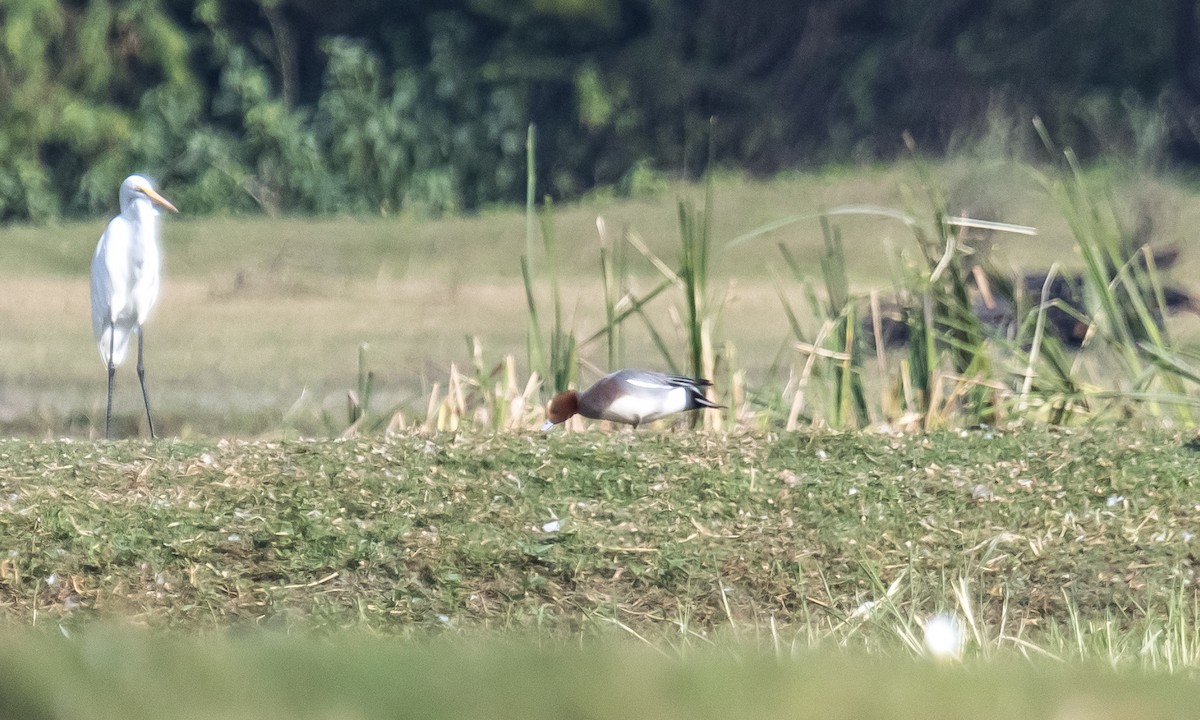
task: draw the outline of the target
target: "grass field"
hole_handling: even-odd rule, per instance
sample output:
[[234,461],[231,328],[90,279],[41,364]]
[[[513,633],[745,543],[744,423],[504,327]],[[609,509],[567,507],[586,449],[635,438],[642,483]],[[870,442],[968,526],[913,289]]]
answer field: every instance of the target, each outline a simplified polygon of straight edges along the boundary
[[686,432],[425,437],[418,433],[361,441],[109,444],[6,441],[0,448],[6,474],[0,482],[3,616],[12,625],[125,621],[157,628],[212,630],[246,625],[329,632],[351,627],[405,635],[433,630],[529,631],[566,640],[629,631],[678,644],[701,643],[713,632],[751,635],[762,644],[895,647],[897,621],[906,627],[932,613],[969,603],[987,640],[976,652],[1019,651],[1026,640],[1057,655],[1077,650],[1059,643],[1078,635],[1147,639],[1161,622],[1164,642],[1186,645],[1189,665],[1192,637],[1174,637],[1173,620],[1191,622],[1196,493],[1195,450],[1187,438],[1094,433],[980,431],[897,438],[865,435],[697,436]]
[[[377,379],[373,410],[383,415],[396,408],[420,420],[434,382],[445,388],[451,363],[463,368],[472,363],[467,337],[478,337],[488,366],[511,354],[524,367],[527,317],[518,259],[525,248],[525,219],[519,211],[494,210],[475,217],[427,221],[412,219],[335,219],[188,218],[185,208],[166,223],[166,275],[161,302],[147,329],[148,378],[162,428],[169,435],[191,437],[335,435],[346,426],[346,391],[355,386],[360,344],[369,344],[368,362]],[[56,227],[3,227],[0,248],[0,432],[35,437],[94,437],[104,398],[103,369],[90,337],[87,274],[91,253],[104,220]],[[713,292],[723,305],[715,331],[720,349],[728,341],[752,388],[777,388],[803,359],[796,351],[771,273],[786,275],[776,243],[783,242],[819,277],[820,230],[814,218],[743,243],[729,242],[765,223],[838,205],[871,204],[921,211],[921,201],[912,197],[912,173],[901,167],[793,176],[763,183],[725,177],[715,186]],[[656,198],[635,201],[600,198],[555,210],[554,221],[562,255],[567,321],[583,337],[604,326],[596,216],[603,215],[614,238],[627,227],[670,263],[676,262],[679,233],[675,197],[700,197],[698,188],[680,186]],[[1021,171],[1002,165],[961,163],[936,168],[956,211],[1040,227],[1040,237],[1007,239],[996,248],[1009,264],[1028,269],[1077,264],[1061,215]],[[889,289],[888,248],[903,249],[912,241],[903,225],[890,220],[848,217],[837,220],[846,242],[851,276],[859,289]],[[1150,211],[1158,244],[1179,243],[1195,214],[1179,186],[1129,180],[1131,213]],[[117,418],[122,436],[137,433],[141,404],[131,366],[117,374]],[[663,296],[646,311],[683,359],[680,298]],[[644,329],[630,322],[625,365],[664,366]],[[655,283],[652,266],[630,249],[632,290],[643,292]],[[807,290],[786,279],[782,290],[803,313]],[[598,369],[606,360],[598,342],[582,353]],[[1200,261],[1186,253],[1175,274],[1185,278]]]
[[[432,387],[476,370],[468,338],[478,338],[484,374],[511,354],[524,383],[527,315],[519,259],[526,243],[523,214],[499,209],[467,219],[170,218],[163,299],[146,333],[149,382],[163,441],[95,442],[103,412],[103,371],[89,333],[86,270],[102,221],[0,231],[0,463],[0,717],[508,717],[1119,718],[1196,717],[1200,708],[1200,605],[1195,590],[1198,445],[1192,432],[1139,411],[1113,427],[1053,429],[1021,416],[1008,426],[922,434],[786,432],[750,423],[730,433],[692,432],[681,422],[646,432],[488,432],[484,422],[455,433],[421,430]],[[801,364],[778,294],[802,309],[812,289],[781,272],[780,241],[819,274],[821,229],[809,219],[751,241],[736,239],[765,223],[838,205],[873,204],[921,212],[908,170],[899,166],[754,182],[728,176],[716,183],[712,287],[721,306],[716,338],[744,371],[750,390],[789,382]],[[639,200],[596,199],[554,211],[568,321],[583,338],[605,323],[596,216],[618,237],[626,228],[672,264],[678,255],[677,195],[698,196],[697,187],[677,187],[668,196]],[[1061,213],[1011,167],[959,162],[934,168],[956,212],[1039,227],[1040,236],[996,245],[1012,268],[1078,267]],[[1185,241],[1200,212],[1187,189],[1165,182],[1115,178],[1131,221],[1149,216],[1153,243],[1184,247],[1176,279],[1200,267]],[[892,220],[839,218],[855,292],[890,287],[890,256],[913,238]],[[398,409],[411,427],[347,433],[347,391],[357,387],[361,345],[377,386],[370,409],[378,429]],[[923,625],[934,614],[955,616],[966,637],[961,663],[935,663],[923,644]],[[118,436],[138,437],[141,409],[132,367],[118,373]],[[672,349],[684,354],[681,297],[665,295],[646,309]],[[632,323],[622,364],[662,367],[648,335]],[[657,282],[652,266],[631,251],[629,282],[637,292]],[[585,383],[606,361],[598,343],[582,349]],[[536,405],[524,409],[525,428],[538,422]]]
[[[1192,717],[1199,703],[1200,634],[1195,589],[1196,447],[1190,436],[1112,432],[983,431],[898,437],[856,434],[708,436],[675,430],[660,433],[400,436],[335,442],[0,442],[0,548],[8,549],[0,564],[0,697],[9,717],[162,717],[296,717],[391,717],[402,707],[421,717],[649,717],[1044,718]],[[924,658],[921,624],[934,612],[956,614],[967,636],[961,669]]]

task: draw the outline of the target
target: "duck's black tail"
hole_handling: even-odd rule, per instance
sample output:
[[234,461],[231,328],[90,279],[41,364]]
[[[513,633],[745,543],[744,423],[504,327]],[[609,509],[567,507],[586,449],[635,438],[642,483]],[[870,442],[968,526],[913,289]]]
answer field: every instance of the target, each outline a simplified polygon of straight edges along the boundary
[[666,380],[669,384],[685,388],[688,392],[687,410],[698,409],[704,407],[718,409],[725,407],[706,398],[705,389],[712,386],[711,381],[703,378],[695,378],[678,375],[669,375]]

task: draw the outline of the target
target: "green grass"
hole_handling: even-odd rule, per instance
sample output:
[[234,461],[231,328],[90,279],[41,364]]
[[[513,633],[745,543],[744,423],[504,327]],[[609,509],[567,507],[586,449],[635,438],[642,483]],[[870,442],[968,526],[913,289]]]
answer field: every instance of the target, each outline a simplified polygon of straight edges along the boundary
[[[715,435],[683,431],[607,434],[414,434],[331,442],[0,442],[0,716],[29,718],[90,717],[595,717],[1046,718],[1193,717],[1200,706],[1200,620],[1194,586],[1197,443],[1189,437],[1104,431],[943,432],[907,437],[854,434]],[[923,658],[921,623],[934,612],[957,614],[968,635],[961,667]]]
[[[1119,427],[1045,429],[1023,416],[1008,430],[976,429],[911,436],[780,432],[750,416],[731,434],[687,433],[683,418],[659,433],[483,432],[513,407],[516,427],[533,427],[537,406],[517,406],[527,374],[516,369],[529,320],[519,258],[529,241],[523,214],[501,210],[435,222],[395,219],[171,218],[164,299],[148,329],[149,382],[166,442],[0,439],[0,716],[25,717],[730,717],[1194,717],[1200,704],[1200,604],[1194,588],[1197,441],[1129,404],[1108,406]],[[926,221],[937,210],[908,189],[909,170],[900,167],[754,181],[716,178],[704,256],[705,312],[688,319],[687,292],[666,291],[620,330],[619,343],[581,344],[584,383],[618,354],[631,365],[664,366],[663,347],[685,365],[689,328],[703,315],[722,401],[747,393],[783,416],[805,357],[790,344],[813,336],[823,237],[818,221],[731,243],[764,223],[848,203],[903,207]],[[86,272],[101,221],[46,228],[4,228],[0,252],[0,431],[29,438],[93,437],[103,398],[103,375],[88,332]],[[598,213],[610,244],[633,233],[656,258],[678,257],[680,196],[695,203],[702,190],[679,185],[670,197],[625,202],[599,196],[552,214],[562,327],[583,340],[615,324],[621,293],[647,294],[665,275],[630,245],[602,278]],[[946,211],[1040,227],[1040,237],[996,243],[1002,266],[1078,268],[1064,209],[1009,167],[950,162],[926,170],[946,185]],[[887,220],[838,216],[845,266],[833,273],[854,297],[893,283],[912,231]],[[1166,182],[1116,179],[1115,187],[1153,215],[1156,244],[1185,241],[1190,192]],[[956,615],[968,635],[961,667],[928,662],[921,627],[933,613]],[[120,434],[136,435],[140,404],[131,367],[118,376]],[[468,432],[381,431],[396,409],[417,426],[428,417],[467,424]],[[1081,352],[1063,385],[1071,390],[1099,360]],[[537,307],[550,308],[551,283],[538,276],[530,285]],[[1186,278],[1200,260],[1185,254],[1176,276]],[[813,396],[832,374],[802,378]],[[348,440],[302,439],[336,437],[364,411]]]
[[[6,442],[0,445],[0,480],[1,618],[10,626],[126,620],[157,628],[209,630],[250,625],[328,633],[353,626],[383,633],[492,630],[534,632],[563,639],[609,634],[622,626],[644,637],[687,645],[714,633],[750,634],[760,641],[893,649],[903,640],[894,627],[962,604],[955,587],[966,581],[973,612],[995,637],[975,650],[1020,649],[1013,637],[1071,655],[1078,652],[1058,639],[1078,636],[1077,616],[1124,635],[1148,636],[1151,626],[1182,613],[1190,626],[1196,454],[1176,437],[1109,433],[983,432],[904,438],[851,435],[712,436],[681,433],[422,436],[332,442],[107,444]],[[860,608],[869,601],[897,609],[862,618]]]
[[[461,370],[475,365],[466,337],[478,336],[485,368],[513,354],[524,369],[528,314],[519,260],[527,245],[525,216],[518,210],[492,210],[478,216],[425,222],[406,217],[387,219],[170,218],[166,226],[166,274],[162,299],[147,328],[148,383],[163,433],[175,436],[335,436],[345,428],[346,393],[357,386],[358,348],[366,342],[375,382],[370,410],[377,422],[400,408],[411,422],[422,422],[435,383],[445,390],[452,362]],[[707,254],[708,292],[715,308],[710,321],[719,397],[727,399],[735,374],[743,373],[749,396],[771,405],[803,363],[780,299],[796,307],[808,338],[817,330],[805,284],[790,279],[777,291],[771,278],[784,266],[779,242],[798,260],[801,276],[819,277],[822,236],[816,219],[739,243],[730,241],[773,220],[848,203],[921,208],[906,190],[913,174],[902,165],[818,175],[802,174],[761,182],[731,176],[716,178],[710,214],[712,246]],[[86,273],[103,220],[50,227],[5,227],[0,248],[0,328],[0,433],[36,437],[94,437],[104,401],[103,370],[90,338]],[[596,217],[603,215],[610,243],[634,232],[658,258],[675,259],[680,231],[677,198],[700,200],[703,189],[680,184],[664,197],[631,201],[601,197],[553,210],[564,325],[582,339],[601,332],[601,340],[580,348],[585,383],[607,368],[610,353],[602,333],[611,322],[613,286],[602,283]],[[1006,238],[994,249],[1004,262],[1018,267],[1079,266],[1062,212],[1019,167],[984,163],[948,163],[932,168],[954,211],[1040,227],[1039,238]],[[620,330],[620,357],[624,364],[666,368],[660,344],[681,367],[688,363],[685,293],[671,291],[645,305],[646,323],[631,318]],[[913,241],[908,230],[894,221],[843,215],[837,219],[853,293],[891,288],[889,250],[901,250]],[[1115,182],[1137,203],[1151,207],[1157,243],[1180,242],[1193,220],[1184,187],[1141,178]],[[123,435],[136,434],[141,407],[132,368],[117,373],[116,421]],[[662,282],[660,270],[627,245],[621,288],[642,297]],[[1186,277],[1200,260],[1185,253],[1175,276]],[[550,286],[537,285],[539,307],[549,307]],[[1184,331],[1197,324],[1185,317]]]
[[146,718],[421,718],[555,720],[562,718],[693,720],[700,718],[810,718],[824,720],[989,719],[1036,720],[1069,717],[1093,720],[1187,718],[1200,714],[1200,689],[1193,679],[1117,673],[1104,668],[1004,663],[958,669],[908,661],[878,662],[847,654],[812,653],[775,657],[762,653],[700,650],[685,658],[659,656],[644,648],[612,643],[586,649],[509,643],[438,642],[416,647],[361,639],[314,643],[279,637],[197,642],[106,632],[72,640],[28,636],[10,637],[0,648],[0,714],[34,720],[79,717],[130,720]]
[[[171,219],[164,299],[148,329],[149,382],[166,442],[0,441],[0,716],[29,717],[223,717],[729,717],[1193,717],[1200,699],[1191,679],[1200,668],[1200,607],[1194,587],[1197,441],[1131,404],[1108,406],[1120,426],[1048,430],[1023,415],[1008,430],[976,429],[911,436],[780,432],[752,417],[729,434],[687,433],[683,418],[661,432],[483,432],[514,406],[517,427],[531,427],[538,408],[516,406],[527,374],[516,370],[529,320],[519,257],[526,249],[526,218],[516,211],[445,220]],[[813,318],[783,310],[813,305],[823,238],[816,219],[735,244],[730,241],[772,220],[849,203],[904,207],[928,220],[898,168],[757,181],[719,177],[711,199],[712,245],[705,248],[705,318],[712,318],[713,376],[726,403],[746,387],[793,384],[806,359],[790,343],[814,336]],[[0,430],[23,437],[94,436],[104,378],[88,332],[86,268],[101,222],[49,228],[5,228],[0,250]],[[633,232],[657,258],[675,258],[681,229],[675,198],[620,202],[599,196],[553,215],[562,326],[583,339],[614,325],[621,290],[643,295],[664,275],[628,244],[622,266],[601,279],[596,215],[603,214],[609,241]],[[1011,267],[1079,266],[1062,210],[1007,168],[949,163],[935,167],[950,212],[1038,226],[1043,235],[995,248]],[[660,345],[688,357],[686,292],[670,291],[646,306],[645,328],[628,321],[617,344],[582,344],[584,382],[618,353],[632,365],[663,365]],[[853,296],[891,283],[887,249],[913,242],[908,228],[850,216],[836,219],[846,262],[835,274]],[[1163,183],[1126,181],[1116,187],[1155,202],[1156,243],[1184,240],[1186,190]],[[968,635],[961,669],[926,662],[921,626],[934,612],[955,614]],[[140,404],[131,367],[118,375],[120,433],[136,435]],[[428,416],[467,423],[468,432],[380,431],[396,409],[418,426]],[[1085,351],[1063,384],[1070,389],[1099,361]],[[548,308],[551,291],[543,277],[530,283],[538,307]],[[765,392],[777,420],[795,395]],[[363,411],[352,438],[320,441],[302,437],[336,437]],[[784,276],[778,242],[787,245],[795,272]],[[1180,278],[1199,261],[1184,255]]]

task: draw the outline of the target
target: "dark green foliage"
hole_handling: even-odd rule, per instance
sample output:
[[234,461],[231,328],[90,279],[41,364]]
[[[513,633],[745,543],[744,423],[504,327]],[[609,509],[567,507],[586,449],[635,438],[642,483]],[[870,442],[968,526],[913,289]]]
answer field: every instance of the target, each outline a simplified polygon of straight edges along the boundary
[[[261,208],[269,212],[441,212],[521,199],[524,130],[536,121],[543,149],[536,169],[543,192],[560,199],[603,184],[634,193],[659,171],[698,176],[712,161],[765,173],[799,165],[895,156],[904,131],[933,151],[975,142],[986,127],[1022,127],[1034,112],[1044,117],[1055,137],[1083,154],[1124,153],[1144,163],[1197,157],[1197,139],[1188,120],[1200,104],[1200,29],[1195,0],[1097,4],[1088,0],[1036,4],[1015,0],[987,3],[844,0],[775,4],[671,0],[537,0],[431,3],[318,2],[310,0],[99,1],[9,0],[0,13],[0,221],[110,212],[119,180],[134,169],[159,176],[189,213]],[[712,117],[721,119],[711,152],[705,152]]]

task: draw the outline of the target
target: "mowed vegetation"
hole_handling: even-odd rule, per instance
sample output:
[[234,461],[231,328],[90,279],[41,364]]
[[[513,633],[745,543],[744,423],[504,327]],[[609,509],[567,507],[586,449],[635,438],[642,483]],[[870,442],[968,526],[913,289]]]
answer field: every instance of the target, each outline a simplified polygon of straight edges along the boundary
[[408,636],[428,630],[533,630],[564,640],[630,630],[671,643],[703,643],[715,631],[788,647],[831,642],[871,648],[897,645],[896,623],[909,630],[927,614],[968,604],[982,634],[979,652],[1022,651],[1024,640],[1057,655],[1078,652],[1064,638],[1152,641],[1151,625],[1161,623],[1163,646],[1191,647],[1173,624],[1190,616],[1195,503],[1194,443],[1172,436],[1131,437],[1108,432],[970,432],[897,437],[853,434],[699,435],[679,430],[659,433],[425,436],[417,433],[350,441],[112,444],[4,442],[2,597],[7,623],[74,626],[99,619],[194,631],[253,626],[330,632],[356,626]]
[[[817,219],[821,208],[867,205],[935,216],[921,166],[754,182],[723,177],[709,189],[680,186],[646,201],[601,199],[542,213],[531,237],[523,214],[509,210],[441,221],[218,218],[169,220],[165,298],[148,327],[148,380],[168,441],[94,443],[104,380],[87,327],[86,266],[100,223],[3,230],[3,421],[10,438],[0,451],[0,618],[9,631],[1,658],[15,716],[155,717],[169,698],[194,698],[195,717],[371,717],[419,706],[431,717],[501,717],[587,709],[591,715],[885,717],[1054,717],[1191,716],[1197,692],[1186,678],[1147,678],[1141,672],[1194,673],[1200,661],[1193,564],[1196,449],[1187,413],[1187,319],[1168,320],[1169,342],[1123,345],[1101,335],[1070,355],[1066,377],[1113,383],[1075,388],[1052,427],[1048,391],[1019,413],[1020,370],[1030,362],[1023,340],[980,342],[993,364],[955,375],[951,325],[931,348],[951,396],[927,414],[929,431],[895,436],[891,422],[917,429],[893,404],[911,355],[862,356],[859,309],[873,291],[930,291],[910,280],[925,258],[910,224],[861,213]],[[611,364],[685,367],[692,350],[687,287],[698,281],[679,248],[698,207],[710,239],[701,305],[725,423],[694,432],[683,419],[649,431],[533,433],[554,377],[534,378],[521,256],[534,259],[530,285],[548,336],[557,294],[561,328],[574,335],[582,384]],[[1037,227],[1041,235],[993,242],[1001,267],[1086,269],[1068,203],[1030,190],[1029,169],[937,165],[931,173],[948,187],[942,208]],[[1131,204],[1111,207],[1121,220],[1149,212],[1153,244],[1179,245],[1191,209],[1185,189],[1094,174],[1088,180],[1128,190]],[[591,338],[609,322],[602,258],[625,246],[621,291],[639,299],[664,282],[653,256],[682,276],[623,323],[619,347]],[[966,636],[963,670],[934,667],[925,656],[922,626],[934,612],[956,616]],[[1154,383],[1153,349],[1182,364],[1160,381],[1183,383],[1176,392],[1133,376],[1120,351],[1131,348]],[[141,412],[132,367],[117,375],[125,436],[138,436]],[[973,386],[991,388],[1001,430],[959,411]],[[853,303],[830,309],[840,276]],[[868,417],[847,408],[859,380]],[[828,269],[838,239],[845,253],[841,275]],[[1185,250],[1172,274],[1184,278],[1196,261]],[[792,215],[802,219],[770,232],[754,232]],[[826,426],[885,431],[833,433]]]
[[[1193,682],[1113,675],[1112,669],[1193,673],[1200,663],[1194,594],[1196,446],[1187,436],[1096,431],[942,432],[919,436],[796,433],[716,436],[678,429],[655,433],[399,435],[344,441],[115,443],[4,441],[0,522],[0,616],[10,632],[0,653],[6,708],[22,716],[149,717],[179,703],[179,717],[383,717],[401,706],[426,717],[508,717],[582,712],[591,717],[719,717],[733,712],[762,717],[1056,717],[1189,716],[1200,701]],[[935,612],[957,614],[967,637],[962,671],[931,667],[923,657],[922,623]],[[136,628],[170,630],[174,639],[145,637]]]

